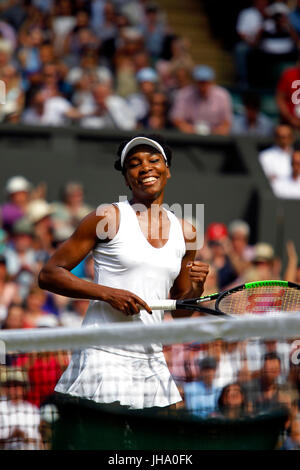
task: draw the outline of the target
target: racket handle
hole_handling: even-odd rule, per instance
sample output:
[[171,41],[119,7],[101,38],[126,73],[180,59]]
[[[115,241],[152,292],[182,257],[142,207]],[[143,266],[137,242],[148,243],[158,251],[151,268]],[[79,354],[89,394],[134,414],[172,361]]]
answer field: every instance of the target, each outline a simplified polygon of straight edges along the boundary
[[151,309],[152,310],[175,310],[176,308],[176,300],[168,299],[164,299],[166,300],[151,300],[148,302],[147,303]]

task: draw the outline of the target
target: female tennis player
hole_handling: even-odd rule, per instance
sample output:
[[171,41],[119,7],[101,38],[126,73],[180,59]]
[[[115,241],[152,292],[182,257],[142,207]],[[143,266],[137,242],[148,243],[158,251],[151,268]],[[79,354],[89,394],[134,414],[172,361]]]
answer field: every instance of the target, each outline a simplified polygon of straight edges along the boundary
[[[131,200],[101,206],[94,212],[84,218],[73,235],[61,245],[41,271],[39,277],[40,287],[65,296],[90,299],[90,304],[82,325],[86,327],[100,326],[107,323],[137,321],[147,324],[162,322],[164,311],[152,311],[144,299],[186,298],[201,296],[208,272],[208,265],[196,260],[194,252],[187,243],[195,236],[195,229],[190,223],[179,219],[171,212],[162,207],[165,188],[170,175],[171,151],[160,136],[137,136],[123,143],[119,148],[115,168],[121,171],[132,194]],[[145,346],[132,344],[124,347],[92,347],[73,354],[69,365],[56,386],[56,391],[93,400],[102,403],[115,402],[133,409],[153,407],[165,407],[181,401],[181,397],[169,372],[160,344]],[[94,283],[76,277],[70,271],[93,250],[95,272]]]

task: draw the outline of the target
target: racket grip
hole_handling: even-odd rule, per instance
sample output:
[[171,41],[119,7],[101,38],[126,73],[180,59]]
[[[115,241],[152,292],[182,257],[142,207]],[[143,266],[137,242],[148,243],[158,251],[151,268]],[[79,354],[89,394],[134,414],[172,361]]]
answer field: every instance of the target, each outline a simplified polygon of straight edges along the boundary
[[164,299],[166,300],[151,300],[148,302],[147,303],[151,309],[152,310],[175,310],[176,308],[176,300],[168,299]]

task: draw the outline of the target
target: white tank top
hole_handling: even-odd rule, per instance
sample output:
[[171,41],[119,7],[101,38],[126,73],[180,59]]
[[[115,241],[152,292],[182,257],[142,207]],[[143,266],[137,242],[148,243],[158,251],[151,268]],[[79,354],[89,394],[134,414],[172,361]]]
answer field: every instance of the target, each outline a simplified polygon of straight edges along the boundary
[[[113,239],[106,243],[98,243],[93,250],[94,266],[94,282],[109,287],[128,290],[146,301],[150,299],[166,299],[173,284],[180,271],[182,259],[185,253],[185,242],[181,225],[176,216],[170,211],[165,210],[170,221],[169,238],[163,247],[155,248],[148,242],[141,229],[135,212],[127,200],[114,204],[119,208],[120,220],[118,232]],[[116,322],[128,322],[137,321],[146,324],[160,323],[165,312],[157,310],[150,314],[145,311],[135,315],[127,316],[114,308],[106,302],[100,301],[91,301],[83,322],[81,326],[100,326],[104,324]],[[127,355],[134,357],[145,357],[145,354],[151,354],[162,353],[162,344],[151,344],[150,346],[136,345],[128,345],[116,348],[103,346],[99,349]]]

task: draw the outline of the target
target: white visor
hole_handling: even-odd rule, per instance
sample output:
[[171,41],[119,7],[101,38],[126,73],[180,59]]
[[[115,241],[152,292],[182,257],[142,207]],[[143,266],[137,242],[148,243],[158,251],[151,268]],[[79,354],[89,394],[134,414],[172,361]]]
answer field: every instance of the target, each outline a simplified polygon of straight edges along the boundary
[[149,138],[143,137],[136,137],[131,140],[131,141],[127,143],[123,150],[121,154],[121,165],[123,168],[124,161],[127,155],[131,149],[139,145],[148,145],[155,148],[156,149],[162,154],[168,167],[168,163],[166,155],[164,150],[161,145],[157,142]]

